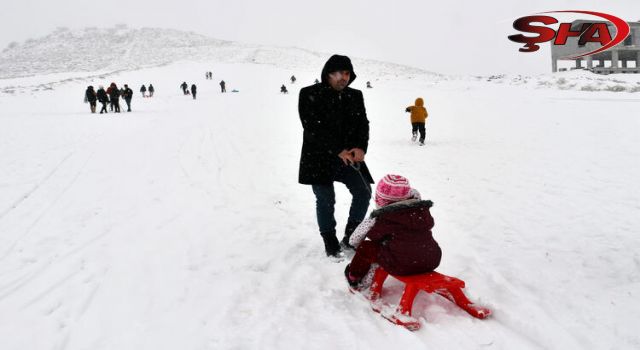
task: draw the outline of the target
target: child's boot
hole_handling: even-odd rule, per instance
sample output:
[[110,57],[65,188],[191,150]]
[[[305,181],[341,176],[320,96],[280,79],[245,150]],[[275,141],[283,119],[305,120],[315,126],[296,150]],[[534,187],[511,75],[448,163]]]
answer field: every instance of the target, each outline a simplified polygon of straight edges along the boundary
[[345,277],[349,285],[352,289],[357,291],[360,290],[360,283],[362,279],[360,279],[356,278],[349,273],[350,264],[347,264],[344,271]]

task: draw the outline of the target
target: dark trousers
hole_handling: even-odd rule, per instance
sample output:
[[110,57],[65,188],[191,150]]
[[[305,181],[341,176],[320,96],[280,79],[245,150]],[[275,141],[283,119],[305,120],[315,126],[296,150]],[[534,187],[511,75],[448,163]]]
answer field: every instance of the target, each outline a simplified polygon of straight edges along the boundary
[[116,113],[120,113],[120,108],[119,99],[115,98],[117,99],[111,99],[112,106]]
[[[342,166],[333,180],[345,184],[352,196],[352,199],[349,213],[348,224],[354,225],[361,222],[364,218],[366,214],[371,196],[371,189],[370,184],[364,182],[359,173],[350,166]],[[335,231],[336,223],[334,215],[335,197],[335,193],[333,183],[328,184],[315,184],[311,186],[316,198],[316,213],[319,229],[321,233],[326,232]]]
[[196,92],[192,92],[193,99],[196,99]]
[[108,113],[107,110],[107,101],[101,101],[102,107],[100,111],[100,113],[101,115],[104,111],[104,113]]
[[412,133],[413,135],[417,135],[418,130],[420,134],[420,138],[419,141],[424,143],[426,131],[425,130],[425,123],[412,123]]
[[125,98],[125,101],[127,105],[127,111],[130,112],[131,110],[131,99],[129,98]]
[[372,264],[376,262],[381,248],[379,244],[374,242],[365,240],[357,247],[355,254],[350,263],[349,268],[349,274],[353,277],[357,279],[362,279],[366,275],[370,268]]

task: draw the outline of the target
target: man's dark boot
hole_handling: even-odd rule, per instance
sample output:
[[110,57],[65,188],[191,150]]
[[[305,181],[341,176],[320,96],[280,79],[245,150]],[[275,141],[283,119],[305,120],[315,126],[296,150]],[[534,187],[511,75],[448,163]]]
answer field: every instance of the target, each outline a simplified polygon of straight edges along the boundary
[[338,241],[335,230],[332,231],[320,232],[324,242],[326,255],[333,257],[337,257],[341,251],[340,243]]
[[352,234],[358,226],[361,223],[357,222],[348,222],[345,228],[345,233],[343,238],[341,242],[341,245],[346,249],[355,249],[351,244],[350,246],[349,240]]

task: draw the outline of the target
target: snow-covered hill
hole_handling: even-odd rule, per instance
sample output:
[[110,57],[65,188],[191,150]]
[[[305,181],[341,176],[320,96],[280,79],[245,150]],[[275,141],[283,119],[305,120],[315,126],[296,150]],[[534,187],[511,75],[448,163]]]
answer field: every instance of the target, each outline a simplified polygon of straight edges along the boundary
[[[371,131],[367,162],[376,181],[389,172],[405,175],[424,197],[433,200],[434,236],[444,251],[439,271],[466,280],[469,297],[493,309],[492,319],[475,320],[441,297],[419,293],[413,311],[424,327],[414,334],[379,317],[363,300],[349,293],[343,275],[345,263],[333,263],[325,257],[315,221],[314,198],[310,188],[296,183],[302,133],[297,113],[297,92],[316,78],[326,57],[299,50],[247,48],[202,38],[202,58],[158,62],[139,70],[135,58],[125,65],[102,67],[110,62],[83,52],[74,67],[52,58],[36,72],[25,66],[3,76],[36,75],[0,81],[6,87],[14,83],[16,92],[0,94],[0,350],[88,349],[383,349],[639,349],[640,281],[640,140],[639,101],[634,94],[537,88],[477,79],[400,75],[379,80],[372,89],[364,89],[364,81],[392,73],[394,65],[364,60],[354,61],[360,76],[352,86],[363,90]],[[92,115],[81,99],[86,86],[113,82],[137,87],[152,82],[157,90],[153,99],[134,97],[132,113]],[[410,123],[404,109],[421,95],[429,112],[426,147],[419,147],[410,141]],[[339,230],[345,223],[350,195],[344,186],[336,185]],[[198,100],[182,95],[177,86],[184,80],[199,85]],[[403,286],[390,279],[383,299],[397,303]],[[238,93],[220,94],[217,79],[225,79]],[[160,57],[180,57],[179,40]],[[38,61],[19,46],[23,61]],[[288,83],[290,95],[278,93],[281,83]],[[214,71],[214,81],[203,79],[207,70]],[[286,82],[293,73],[299,78],[295,85]],[[211,54],[211,47],[230,47]],[[86,59],[99,65],[82,67]]]
[[[198,61],[212,60],[222,63],[249,63],[275,65],[281,68],[298,69],[321,66],[328,54],[293,48],[283,48],[251,45],[214,39],[198,34],[170,29],[150,28],[133,29],[123,26],[108,28],[88,28],[76,30],[61,28],[44,37],[28,40],[21,44],[10,44],[0,55],[0,79],[57,73],[80,72],[102,72],[109,73],[163,65],[183,60]],[[380,77],[389,76],[404,76],[429,74],[436,75],[420,69],[384,62],[355,58],[363,73],[376,72]]]
[[[0,54],[0,91],[9,93],[45,90],[76,80],[83,80],[119,72],[160,66],[185,60],[202,62],[213,61],[223,63],[246,63],[263,64],[298,71],[318,70],[331,53],[320,53],[303,49],[253,45],[215,39],[191,32],[158,28],[129,28],[125,26],[116,26],[111,28],[94,28],[74,29],[60,28],[46,36],[8,45]],[[373,82],[394,79],[417,79],[429,83],[454,80],[473,81],[485,81],[497,84],[535,89],[624,92],[633,93],[640,91],[640,75],[618,75],[604,76],[581,70],[529,76],[525,75],[457,76],[439,74],[422,69],[381,61],[353,57],[354,64],[359,67],[358,72]]]

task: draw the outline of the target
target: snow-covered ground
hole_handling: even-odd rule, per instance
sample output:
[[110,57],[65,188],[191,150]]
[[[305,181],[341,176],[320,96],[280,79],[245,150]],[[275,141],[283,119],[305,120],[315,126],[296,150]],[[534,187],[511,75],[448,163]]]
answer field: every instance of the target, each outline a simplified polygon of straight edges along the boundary
[[595,74],[584,69],[560,72],[553,74],[543,74],[530,76],[524,75],[505,74],[486,76],[476,76],[475,79],[479,81],[485,81],[503,85],[522,86],[526,88],[541,89],[546,89],[550,88],[562,90],[595,91],[602,91],[626,93],[635,93],[640,92],[640,81],[636,74],[619,74],[607,75]]
[[[173,64],[109,74],[101,71],[68,73],[1,80],[0,88],[14,87],[14,92],[0,95],[0,349],[425,349],[638,349],[640,341],[636,328],[640,318],[640,184],[640,97],[627,93],[562,90],[540,87],[533,89],[481,79],[435,79],[430,75],[378,78],[373,67],[355,67],[360,76],[352,86],[363,90],[372,132],[367,160],[376,181],[387,173],[404,174],[425,197],[434,201],[435,236],[444,251],[440,272],[466,280],[468,296],[495,311],[491,319],[475,320],[442,298],[420,293],[413,309],[424,325],[414,334],[383,319],[363,300],[348,293],[342,272],[347,261],[337,264],[325,258],[314,215],[314,198],[309,187],[297,185],[297,168],[302,135],[297,113],[297,92],[318,77],[321,66],[309,65],[306,69],[268,64],[181,61]],[[136,93],[132,113],[93,115],[82,101],[85,86],[111,83],[128,83]],[[427,124],[427,147],[410,143],[410,125],[404,109],[421,95],[430,114]],[[338,189],[337,217],[341,228],[345,223],[350,195],[342,185]],[[399,282],[387,281],[386,302],[397,302],[403,287]],[[183,96],[178,87],[182,81],[199,84],[198,100]],[[157,88],[154,99],[142,99],[136,91],[149,82]],[[223,78],[237,93],[220,94],[217,82]],[[277,93],[284,82],[291,90],[288,96]],[[204,80],[204,71],[213,71],[214,80]],[[60,82],[41,89],[31,87],[54,81]],[[293,73],[299,80],[294,86],[287,81]],[[369,79],[375,89],[363,89]]]

